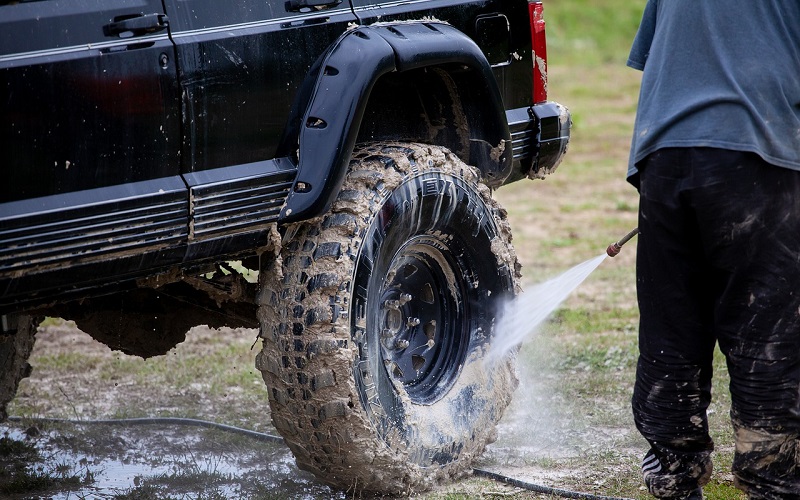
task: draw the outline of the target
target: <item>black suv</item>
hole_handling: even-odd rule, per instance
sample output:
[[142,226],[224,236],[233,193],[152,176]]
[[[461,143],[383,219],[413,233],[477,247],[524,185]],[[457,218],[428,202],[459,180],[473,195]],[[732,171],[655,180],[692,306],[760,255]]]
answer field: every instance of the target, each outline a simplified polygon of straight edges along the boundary
[[517,292],[519,271],[504,210],[490,197],[491,189],[525,178],[540,178],[557,168],[569,141],[570,118],[566,108],[547,100],[545,28],[541,2],[524,0],[239,0],[232,2],[201,0],[0,0],[0,316],[0,419],[28,367],[37,321],[46,315],[73,319],[78,327],[114,349],[145,357],[167,353],[193,325],[260,327],[262,349],[255,362],[267,385],[272,420],[301,465],[335,487],[380,492],[410,492],[464,471],[488,443],[516,384],[512,355],[490,367],[484,361],[500,306]]

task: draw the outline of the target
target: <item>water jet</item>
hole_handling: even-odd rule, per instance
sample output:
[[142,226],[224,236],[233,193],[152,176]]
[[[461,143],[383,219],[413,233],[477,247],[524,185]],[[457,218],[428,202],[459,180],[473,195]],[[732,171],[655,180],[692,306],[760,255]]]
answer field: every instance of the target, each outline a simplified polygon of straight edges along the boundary
[[577,265],[556,277],[536,285],[507,303],[499,315],[495,325],[493,341],[485,362],[490,365],[498,361],[518,346],[545,321],[560,304],[608,257],[613,257],[620,253],[621,247],[640,232],[635,228],[618,241],[608,246],[605,253]]

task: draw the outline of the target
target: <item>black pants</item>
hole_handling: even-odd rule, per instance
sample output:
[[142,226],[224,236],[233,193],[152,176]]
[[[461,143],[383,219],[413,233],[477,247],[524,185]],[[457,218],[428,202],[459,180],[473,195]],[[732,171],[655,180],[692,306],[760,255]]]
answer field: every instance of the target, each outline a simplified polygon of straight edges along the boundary
[[658,472],[645,479],[652,494],[661,497],[680,497],[706,483],[711,473],[710,453],[714,445],[708,433],[706,413],[711,397],[712,357],[716,341],[727,359],[732,400],[731,417],[737,441],[733,470],[737,485],[754,498],[800,498],[800,172],[772,166],[755,154],[707,148],[660,149],[641,162],[637,286],[640,315],[640,354],[632,403],[634,421],[660,463]]

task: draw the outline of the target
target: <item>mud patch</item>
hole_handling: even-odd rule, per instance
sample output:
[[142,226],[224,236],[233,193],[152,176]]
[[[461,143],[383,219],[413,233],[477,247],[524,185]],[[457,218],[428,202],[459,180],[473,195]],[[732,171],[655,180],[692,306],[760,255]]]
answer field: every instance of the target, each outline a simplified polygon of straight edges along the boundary
[[[102,419],[126,417],[175,416],[212,420],[277,435],[271,424],[263,380],[253,367],[251,347],[256,331],[195,328],[171,354],[146,360],[126,357],[97,342],[70,323],[49,322],[40,328],[31,361],[33,374],[25,380],[9,411],[12,415]],[[89,471],[96,479],[82,490],[91,498],[145,498],[343,498],[309,474],[297,468],[288,447],[191,427],[117,427],[35,424],[43,436],[29,439],[20,435],[31,424],[0,423],[0,438],[6,431],[20,439],[40,443],[46,471],[68,465],[68,473],[83,478]],[[575,412],[576,405],[549,389],[556,375],[543,373],[537,363],[521,366],[520,386],[498,427],[497,439],[474,464],[478,468],[503,473],[537,484],[608,494],[616,490],[607,481],[624,476],[637,467],[643,451],[630,443],[635,432],[630,425],[612,425]],[[440,499],[447,494],[466,499],[499,494],[524,499],[553,497],[525,492],[486,479],[469,476],[414,498]],[[79,498],[74,487],[26,495],[20,497]],[[550,352],[550,348],[538,337],[520,351],[524,358],[537,351]],[[597,411],[589,400],[576,407],[589,412]],[[627,415],[627,405],[620,401],[615,413]]]
[[86,484],[62,487],[57,491],[25,491],[25,497],[42,496],[55,499],[132,497],[161,498],[167,497],[212,498],[272,498],[277,490],[281,497],[302,499],[331,498],[336,499],[345,497],[316,481],[311,474],[298,469],[289,450],[281,443],[262,442],[220,430],[173,425],[146,425],[112,426],[97,424],[55,424],[23,422],[6,422],[0,425],[0,436],[29,443],[37,449],[43,460],[41,464],[29,464],[45,474],[58,470],[82,478]]

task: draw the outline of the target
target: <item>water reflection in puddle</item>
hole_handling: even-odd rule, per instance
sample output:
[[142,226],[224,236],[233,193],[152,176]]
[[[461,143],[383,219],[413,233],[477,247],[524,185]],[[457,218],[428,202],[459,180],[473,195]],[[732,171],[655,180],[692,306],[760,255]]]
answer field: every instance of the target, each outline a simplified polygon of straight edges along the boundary
[[220,430],[177,425],[113,426],[87,424],[37,423],[38,435],[28,436],[25,431],[30,426],[19,422],[4,422],[0,427],[0,435],[35,445],[44,461],[29,467],[39,467],[46,472],[70,468],[69,474],[84,478],[88,475],[94,480],[87,485],[56,492],[47,490],[46,497],[57,499],[94,498],[112,498],[126,494],[131,498],[139,496],[205,498],[248,498],[345,499],[347,495],[331,490],[308,473],[298,469],[290,452],[283,444],[261,441]]

